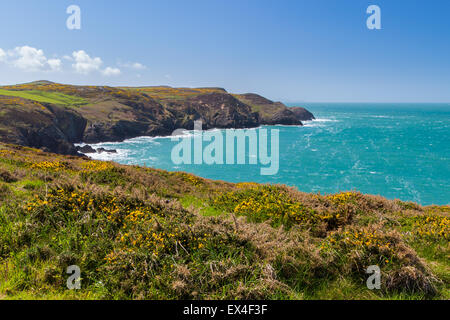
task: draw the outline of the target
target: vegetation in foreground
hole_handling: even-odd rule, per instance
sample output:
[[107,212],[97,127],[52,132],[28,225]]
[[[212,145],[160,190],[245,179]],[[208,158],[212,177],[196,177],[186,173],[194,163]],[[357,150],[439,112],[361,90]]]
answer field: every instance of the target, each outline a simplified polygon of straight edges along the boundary
[[[307,194],[285,186],[248,183],[234,184],[203,179],[186,173],[175,173],[135,166],[127,166],[75,157],[48,154],[36,149],[0,144],[0,298],[7,299],[328,299],[449,299],[450,268],[448,263],[450,229],[449,206],[422,207],[416,204],[388,200],[355,192],[345,192],[333,195]],[[381,269],[382,290],[369,290],[366,286],[366,267],[377,264]],[[67,290],[67,266],[78,265],[82,273],[81,290]]]

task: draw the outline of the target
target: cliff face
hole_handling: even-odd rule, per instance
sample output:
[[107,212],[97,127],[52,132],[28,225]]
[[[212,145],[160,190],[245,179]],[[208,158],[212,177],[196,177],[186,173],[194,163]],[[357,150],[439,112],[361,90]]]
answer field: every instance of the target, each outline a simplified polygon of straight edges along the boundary
[[[234,95],[243,102],[251,106],[254,110],[258,112],[261,118],[261,124],[272,125],[280,124],[283,125],[302,125],[301,121],[311,120],[315,117],[304,108],[287,108],[282,102],[274,102],[256,94],[250,93],[248,94]],[[306,112],[301,113],[298,109],[302,109]]]
[[296,116],[296,118],[302,121],[309,121],[315,119],[314,115],[310,112],[304,108],[300,107],[293,107],[288,109]]
[[161,134],[169,134],[173,123],[172,117],[163,106],[145,94],[131,94],[127,96],[123,93],[113,93],[99,97],[95,104],[81,107],[78,111],[81,115],[87,119],[88,123],[82,138],[82,142],[93,143],[111,141],[120,141],[142,135],[147,135],[151,136]]
[[282,103],[274,102],[255,94],[233,95],[220,88],[200,88],[196,89],[161,87],[123,88],[64,85],[41,81],[33,83],[0,88],[0,141],[38,148],[62,154],[77,154],[73,144],[79,142],[94,143],[110,141],[118,141],[139,136],[169,135],[177,128],[192,129],[196,120],[203,120],[203,129],[220,128],[249,128],[264,125],[282,124],[287,125],[302,125],[301,120],[310,120],[314,116],[303,108],[288,108]]
[[169,102],[166,107],[174,116],[175,127],[180,128],[184,128],[189,130],[193,129],[195,120],[202,120],[204,125],[203,129],[220,128],[246,128],[255,127],[260,124],[258,113],[252,111],[251,107],[245,104],[229,94],[216,92],[218,93],[205,94],[189,98],[185,100]]
[[17,104],[12,104],[3,97],[0,96],[0,141],[39,148],[44,150],[62,154],[77,154],[73,143],[81,140],[82,135],[85,129],[87,121],[80,115],[72,111],[57,106],[45,104],[37,104],[24,99],[16,99]]

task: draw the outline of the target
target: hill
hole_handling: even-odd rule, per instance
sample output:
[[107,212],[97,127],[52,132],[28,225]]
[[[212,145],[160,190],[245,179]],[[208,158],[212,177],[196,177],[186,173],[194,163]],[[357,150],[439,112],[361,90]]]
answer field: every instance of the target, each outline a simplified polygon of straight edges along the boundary
[[[188,174],[91,160],[86,158],[45,153],[40,150],[0,143],[0,298],[61,299],[65,298],[84,299],[449,299],[450,270],[448,265],[450,227],[449,206],[422,206],[397,200],[393,201],[352,191],[329,195],[307,194],[286,186],[249,183],[235,184],[204,179]],[[81,290],[71,291],[66,289],[67,267],[76,264],[81,270]],[[366,288],[366,268],[376,264],[381,270],[381,290],[371,290]]]
[[194,121],[201,119],[204,124],[204,129],[219,128],[249,128],[267,124],[302,125],[302,120],[311,120],[314,116],[309,113],[300,113],[280,103],[274,103],[253,93],[250,100],[246,95],[233,95],[220,88],[125,87],[78,86],[59,84],[46,81],[39,81],[26,84],[0,87],[0,141],[32,147],[63,154],[77,154],[74,143],[92,143],[118,141],[139,136],[150,136],[169,135],[176,129],[193,129]]

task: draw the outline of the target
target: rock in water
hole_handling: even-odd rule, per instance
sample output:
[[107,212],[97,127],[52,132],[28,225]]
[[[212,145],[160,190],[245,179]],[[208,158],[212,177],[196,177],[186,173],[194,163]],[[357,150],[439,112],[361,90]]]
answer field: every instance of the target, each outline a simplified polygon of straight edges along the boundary
[[95,153],[96,153],[96,150],[91,147],[92,146],[86,145],[82,147],[77,147],[77,151],[84,154]]
[[97,151],[99,153],[104,153],[102,152],[109,153],[117,153],[117,150],[112,149],[112,150],[107,149],[103,148],[98,148]]

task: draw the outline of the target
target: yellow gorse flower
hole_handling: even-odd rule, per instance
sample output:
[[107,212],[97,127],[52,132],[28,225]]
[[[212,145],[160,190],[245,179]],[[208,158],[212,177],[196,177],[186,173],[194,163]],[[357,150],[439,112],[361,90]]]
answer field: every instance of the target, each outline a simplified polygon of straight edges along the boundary
[[58,161],[51,162],[47,161],[45,161],[41,162],[33,163],[31,166],[32,169],[46,170],[51,171],[57,171],[64,170],[66,166],[62,163]]
[[97,172],[109,170],[115,167],[114,166],[114,165],[110,163],[101,161],[87,161],[89,162],[85,162],[81,165],[85,172]]

